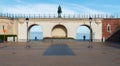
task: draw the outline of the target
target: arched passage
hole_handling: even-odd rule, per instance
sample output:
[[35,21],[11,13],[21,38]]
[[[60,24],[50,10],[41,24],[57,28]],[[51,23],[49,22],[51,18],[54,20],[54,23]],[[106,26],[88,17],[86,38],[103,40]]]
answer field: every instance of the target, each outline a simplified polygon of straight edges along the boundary
[[78,27],[77,32],[76,39],[79,40],[84,40],[88,41],[93,38],[89,36],[93,35],[91,33],[92,31],[89,26],[85,25],[82,25]]
[[62,25],[57,25],[53,27],[52,32],[52,38],[67,38],[67,31],[66,27],[65,27]]
[[28,30],[29,38],[29,40],[42,40],[43,38],[43,34],[41,26],[37,25],[38,24],[34,24],[30,26]]

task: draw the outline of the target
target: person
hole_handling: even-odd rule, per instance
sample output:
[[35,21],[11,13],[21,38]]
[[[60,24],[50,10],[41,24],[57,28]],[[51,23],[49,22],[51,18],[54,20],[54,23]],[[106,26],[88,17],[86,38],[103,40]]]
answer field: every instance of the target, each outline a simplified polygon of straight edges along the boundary
[[35,40],[37,40],[37,37],[35,35]]
[[84,34],[83,38],[84,42],[86,40],[86,36]]

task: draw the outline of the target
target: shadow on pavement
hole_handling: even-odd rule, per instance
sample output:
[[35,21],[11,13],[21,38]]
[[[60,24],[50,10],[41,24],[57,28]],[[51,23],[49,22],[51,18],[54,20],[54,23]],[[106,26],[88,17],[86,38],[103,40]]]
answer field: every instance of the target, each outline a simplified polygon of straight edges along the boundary
[[107,42],[107,44],[108,46],[120,49],[120,42]]
[[66,56],[64,55],[71,56],[75,56],[75,55],[71,48],[68,48],[70,47],[66,44],[53,44],[44,52],[43,56]]

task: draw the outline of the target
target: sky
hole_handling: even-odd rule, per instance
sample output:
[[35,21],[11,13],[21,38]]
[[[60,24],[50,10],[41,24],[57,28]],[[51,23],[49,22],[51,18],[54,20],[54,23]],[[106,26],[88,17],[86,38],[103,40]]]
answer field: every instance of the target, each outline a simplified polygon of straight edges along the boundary
[[42,27],[37,25],[35,26],[33,26],[30,30],[30,32],[42,32]]
[[105,13],[110,14],[119,14],[120,12],[120,0],[1,0],[0,3],[0,13],[6,13],[21,14],[57,14],[57,9],[60,4],[62,8],[62,14],[107,14]]
[[79,28],[78,26],[77,33],[89,34],[90,33],[90,29],[88,27],[84,26],[80,26]]

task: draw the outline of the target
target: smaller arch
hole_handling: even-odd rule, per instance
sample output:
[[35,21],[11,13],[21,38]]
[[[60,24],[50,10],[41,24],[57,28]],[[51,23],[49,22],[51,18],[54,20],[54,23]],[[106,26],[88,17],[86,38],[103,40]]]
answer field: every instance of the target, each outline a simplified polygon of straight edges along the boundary
[[82,24],[84,25],[80,25],[77,29],[76,34],[76,39],[79,40],[91,40],[92,38],[92,31],[91,27],[85,24]]
[[51,33],[52,34],[52,38],[67,38],[67,30],[65,26],[58,24],[60,25],[55,25],[52,30]]
[[27,37],[31,40],[42,40],[43,38],[43,34],[42,27],[40,25],[36,24],[31,24],[33,25],[30,25],[28,29],[28,33],[29,37]]
[[79,26],[85,26],[89,28],[91,32],[92,30],[92,28],[88,25],[84,24]]
[[37,24],[33,24],[28,27],[28,31],[30,31],[30,29],[34,26],[40,26]]

